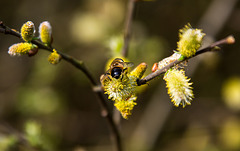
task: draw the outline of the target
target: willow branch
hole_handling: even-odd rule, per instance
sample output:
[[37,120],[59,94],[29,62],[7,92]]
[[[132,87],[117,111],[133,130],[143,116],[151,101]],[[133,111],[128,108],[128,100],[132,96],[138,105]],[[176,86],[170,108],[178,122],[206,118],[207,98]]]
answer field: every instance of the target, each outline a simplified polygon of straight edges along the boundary
[[182,62],[186,61],[199,55],[207,52],[215,50],[215,48],[221,45],[226,44],[232,44],[236,41],[235,40],[233,36],[229,36],[225,38],[214,43],[207,47],[197,51],[196,54],[191,57],[187,58],[185,58],[182,60],[177,60],[169,64],[163,68],[156,71],[139,80],[138,83],[139,86],[145,84],[149,81],[155,78],[164,73],[169,69],[174,66]]
[[[101,108],[101,115],[107,119],[107,121],[112,133],[112,138],[117,151],[121,151],[122,150],[120,136],[119,132],[116,125],[113,120],[112,116],[110,113],[105,100],[103,96],[102,92],[98,91],[94,91],[97,95],[99,99],[98,98],[98,102]],[[98,86],[99,85],[97,81],[94,78],[85,65],[83,61],[80,61],[68,55],[56,50],[59,55],[60,55],[62,59],[73,65],[75,67],[83,72],[87,77],[90,81],[93,87],[93,88]],[[21,38],[21,34],[17,31],[14,29],[9,28],[8,26],[4,25],[2,21],[0,21],[0,33],[2,33],[15,36],[19,38]],[[44,45],[43,43],[38,40],[32,40],[31,42],[36,45],[38,46],[38,48],[49,51],[49,52],[53,52],[53,48],[49,46]]]
[[128,53],[129,46],[131,34],[132,21],[134,9],[135,8],[135,4],[136,0],[129,0],[128,3],[128,8],[125,22],[124,35],[124,44],[123,48],[121,52],[122,52],[122,56],[126,57]]

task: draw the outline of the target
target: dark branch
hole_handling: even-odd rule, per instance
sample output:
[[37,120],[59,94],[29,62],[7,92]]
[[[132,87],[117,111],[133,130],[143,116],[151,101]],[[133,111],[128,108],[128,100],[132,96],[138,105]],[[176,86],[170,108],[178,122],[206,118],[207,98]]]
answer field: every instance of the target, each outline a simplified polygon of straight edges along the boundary
[[129,0],[128,3],[128,7],[127,14],[125,22],[124,37],[124,44],[123,48],[121,52],[122,52],[122,56],[126,57],[128,53],[129,46],[131,34],[132,21],[135,4],[136,0]]
[[212,51],[213,50],[218,46],[222,45],[223,44],[232,44],[236,41],[235,40],[233,36],[229,36],[225,38],[216,42],[209,46],[196,52],[197,53],[193,56],[189,58],[185,58],[182,60],[177,60],[169,64],[163,68],[156,71],[139,80],[138,83],[139,86],[145,84],[149,81],[164,73],[169,69],[174,66],[182,62],[190,59],[206,52]]
[[2,21],[0,21],[0,33],[8,34],[13,35],[19,38],[21,38],[21,36],[19,32],[13,29],[9,28],[9,27],[4,25]]

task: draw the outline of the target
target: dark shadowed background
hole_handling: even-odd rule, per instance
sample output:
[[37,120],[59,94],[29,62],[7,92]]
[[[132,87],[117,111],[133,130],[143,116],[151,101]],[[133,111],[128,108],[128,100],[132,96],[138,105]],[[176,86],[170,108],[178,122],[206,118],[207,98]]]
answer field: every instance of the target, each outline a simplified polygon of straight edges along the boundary
[[[151,82],[139,96],[137,101],[138,105],[134,108],[132,116],[127,120],[122,119],[120,128],[123,144],[126,151],[215,151],[240,151],[240,65],[239,61],[240,55],[240,44],[238,40],[240,29],[240,3],[236,0],[157,0],[137,2],[134,13],[133,31],[128,58],[136,65],[145,61],[148,65],[147,73],[150,73],[152,64],[172,54],[172,50],[176,49],[178,38],[178,31],[189,23],[195,28],[201,28],[206,35],[203,43],[203,47],[232,34],[237,39],[234,45],[223,46],[220,52],[208,53],[189,60],[189,64],[186,68],[186,73],[193,83],[195,97],[191,106],[184,107],[174,107],[167,94],[164,82],[161,77]],[[63,61],[56,65],[49,64],[47,60],[49,52],[42,50],[34,57],[23,56],[19,57],[10,57],[7,52],[9,47],[13,44],[22,41],[10,35],[0,34],[0,149],[5,147],[8,137],[20,133],[25,136],[27,124],[36,129],[41,129],[40,141],[46,149],[56,151],[109,151],[113,149],[109,136],[109,128],[105,119],[100,116],[100,108],[96,100],[97,98],[92,90],[90,83],[83,73],[68,63]],[[48,20],[53,28],[53,47],[84,62],[97,80],[104,71],[105,64],[110,57],[109,42],[112,37],[122,36],[124,28],[124,21],[127,9],[127,0],[40,0],[0,0],[0,20],[10,27],[19,30],[26,21],[34,22],[37,36],[39,23]],[[112,102],[108,101],[109,106],[112,107]]]

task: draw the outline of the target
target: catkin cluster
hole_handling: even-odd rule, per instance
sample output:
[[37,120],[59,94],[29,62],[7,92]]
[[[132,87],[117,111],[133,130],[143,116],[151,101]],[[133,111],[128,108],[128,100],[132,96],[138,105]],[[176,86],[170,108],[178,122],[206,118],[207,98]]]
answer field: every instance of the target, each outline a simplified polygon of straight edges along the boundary
[[[182,29],[180,29],[179,34],[179,40],[177,43],[177,51],[174,51],[173,55],[170,56],[157,63],[155,63],[152,69],[153,72],[157,71],[162,69],[171,63],[175,62],[173,61],[181,60],[185,58],[189,58],[195,55],[197,51],[200,47],[202,43],[203,38],[205,35],[202,31],[201,29],[193,29],[190,24],[188,24]],[[165,74],[163,78],[166,82],[166,86],[168,90],[168,94],[170,95],[171,100],[175,106],[177,106],[181,105],[184,107],[187,105],[191,105],[191,102],[194,96],[193,93],[192,86],[191,88],[192,83],[185,74],[184,67],[183,65],[177,65],[172,68],[168,70]]]
[[[21,37],[24,41],[24,42],[14,44],[11,46],[10,46],[8,51],[9,55],[14,56],[20,56],[26,54],[30,56],[33,56],[37,54],[38,50],[38,46],[32,43],[33,40],[40,40],[42,43],[43,44],[47,46],[51,46],[52,40],[52,28],[49,22],[47,21],[42,22],[39,27],[39,37],[35,37],[35,26],[33,22],[31,21],[27,21],[27,22],[23,24],[20,31]],[[54,48],[53,51],[49,56],[48,59],[49,63],[54,64],[60,63],[61,57]]]

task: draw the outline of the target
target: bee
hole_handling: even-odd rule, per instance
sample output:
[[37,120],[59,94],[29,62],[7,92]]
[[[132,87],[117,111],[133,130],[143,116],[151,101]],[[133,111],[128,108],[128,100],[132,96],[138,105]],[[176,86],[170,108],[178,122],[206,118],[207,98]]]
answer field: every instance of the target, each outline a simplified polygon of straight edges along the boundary
[[121,77],[122,73],[125,73],[127,71],[128,67],[132,67],[133,65],[133,63],[131,62],[125,62],[120,58],[115,58],[110,65],[109,69],[107,70],[105,74],[101,75],[100,80],[102,84],[106,79],[112,80],[110,79],[112,78],[119,79]]

